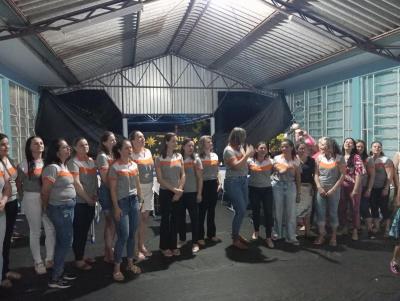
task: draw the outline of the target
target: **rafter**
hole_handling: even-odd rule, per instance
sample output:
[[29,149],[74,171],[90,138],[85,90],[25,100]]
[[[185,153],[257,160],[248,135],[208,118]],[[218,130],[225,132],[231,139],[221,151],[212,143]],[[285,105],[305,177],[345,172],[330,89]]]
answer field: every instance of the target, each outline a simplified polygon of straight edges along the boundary
[[[170,52],[170,53],[175,54],[179,54],[180,51],[185,44],[187,40],[188,39],[195,28],[200,21],[204,14],[207,10],[211,2],[211,0],[209,0],[205,5],[200,11],[197,17],[193,23],[192,24],[188,24],[188,22],[182,23],[182,27],[180,31],[176,37],[173,45],[171,45]],[[179,33],[182,33],[182,29],[184,29],[187,25],[189,28],[185,30],[184,36],[180,39],[178,39]],[[196,2],[196,0],[193,1]]]
[[[54,54],[54,53],[44,40],[40,37],[35,35],[27,36],[21,38],[21,40],[31,51],[37,55],[40,60],[57,74],[69,85],[76,84],[80,82],[75,76],[59,57]],[[29,25],[25,20],[25,18],[16,11],[13,6],[5,1],[0,1],[0,10],[4,19],[9,23],[13,24],[21,27]]]
[[[62,29],[69,30],[73,30],[77,28],[77,25],[82,26],[88,22],[92,22],[92,23],[105,21],[111,17],[113,18],[125,16],[127,14],[132,14],[132,11],[139,11],[143,8],[143,4],[136,1],[128,0],[114,0],[95,5],[57,16],[31,24],[27,22],[22,23],[18,22],[14,23],[9,21],[6,27],[0,27],[0,33],[4,32],[8,32],[10,33],[0,37],[0,41],[32,35],[38,34],[49,30],[57,31]],[[114,6],[121,3],[121,7],[116,7]],[[57,22],[62,24],[56,25]]]

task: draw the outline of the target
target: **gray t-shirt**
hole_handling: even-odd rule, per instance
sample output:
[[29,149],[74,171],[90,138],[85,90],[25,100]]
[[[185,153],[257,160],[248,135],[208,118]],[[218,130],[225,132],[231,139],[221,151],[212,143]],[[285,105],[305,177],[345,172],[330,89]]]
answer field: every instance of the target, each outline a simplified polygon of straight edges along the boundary
[[369,157],[363,162],[366,172],[365,174],[361,175],[362,179],[362,187],[365,188],[366,188],[368,184],[368,180],[369,176],[368,171],[371,167],[374,167],[374,162],[372,158],[370,157]]
[[319,178],[321,187],[325,189],[329,189],[333,187],[339,179],[341,175],[340,165],[345,165],[345,161],[343,156],[337,155],[328,159],[324,156],[326,155],[320,154],[316,160],[317,167],[319,171]]
[[234,168],[230,167],[228,163],[233,162],[236,158],[236,160],[240,160],[244,155],[244,151],[242,147],[239,152],[230,146],[228,145],[224,150],[223,155],[223,159],[226,166],[226,171],[225,178],[243,176],[247,176],[248,172],[248,167],[245,163],[242,167],[238,168]]
[[133,153],[132,158],[134,162],[138,165],[140,182],[142,184],[146,184],[153,183],[154,165],[153,159],[150,150],[146,149],[143,151],[145,152]]
[[9,177],[9,181],[11,186],[11,195],[9,199],[8,198],[8,202],[14,201],[17,199],[17,195],[18,193],[16,183],[16,179],[18,175],[17,169],[10,159],[8,157],[4,157],[0,163],[2,165]]
[[390,166],[394,164],[392,162],[388,157],[384,156],[380,156],[382,157],[379,157],[374,160],[375,168],[375,177],[374,181],[373,188],[382,188],[385,186],[387,178],[387,174],[385,168]]
[[271,177],[273,166],[272,161],[268,158],[267,158],[261,162],[253,158],[249,158],[248,160],[249,172],[249,186],[260,188],[270,187],[271,185]]
[[219,165],[218,155],[215,153],[210,153],[209,157],[208,155],[201,159],[202,164],[203,168],[203,181],[214,180],[218,179]]
[[126,164],[117,159],[111,166],[109,170],[109,178],[117,180],[117,200],[120,200],[129,196],[133,195],[137,195],[136,179],[139,175],[137,164],[130,160],[128,164]]
[[203,169],[201,160],[197,155],[194,160],[190,157],[185,159],[184,161],[185,175],[185,179],[184,192],[197,192],[197,179],[195,171],[195,169],[199,170]]
[[76,192],[73,183],[74,183],[72,174],[70,172],[67,167],[63,163],[61,166],[56,164],[50,164],[44,168],[42,175],[43,181],[49,181],[53,184],[50,191],[49,204],[54,205],[62,205],[68,203],[76,197]]
[[272,161],[274,169],[273,175],[272,176],[272,180],[276,182],[294,182],[295,180],[295,170],[300,164],[300,163],[296,157],[294,160],[286,160],[283,155],[276,155]]
[[34,165],[30,175],[29,176],[28,165],[26,158],[18,166],[18,177],[22,184],[23,191],[26,192],[33,192],[40,193],[41,191],[41,180],[42,171],[44,164],[43,160],[41,159],[34,161]]
[[110,166],[113,162],[113,158],[103,152],[99,152],[96,159],[96,165],[99,171],[108,171]]
[[[163,180],[164,180],[174,187],[178,187],[181,176],[181,169],[183,165],[183,159],[180,153],[175,153],[171,156],[173,157],[167,156],[166,158],[162,158],[162,156],[157,157],[156,160],[156,165],[160,168]],[[163,187],[160,182],[160,188],[165,189],[167,189],[167,187]]]
[[[72,175],[79,175],[79,179],[85,191],[88,195],[92,197],[97,195],[98,186],[97,171],[96,165],[93,159],[89,157],[86,158],[86,160],[79,160],[76,156],[67,163],[68,168]],[[88,203],[84,199],[80,198],[78,193],[76,199],[78,203]]]

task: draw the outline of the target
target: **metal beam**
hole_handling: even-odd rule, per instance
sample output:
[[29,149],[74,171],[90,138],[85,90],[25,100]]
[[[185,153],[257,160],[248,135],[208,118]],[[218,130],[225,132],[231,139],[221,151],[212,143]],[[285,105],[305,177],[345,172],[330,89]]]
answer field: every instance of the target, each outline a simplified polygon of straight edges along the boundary
[[[135,65],[136,61],[137,42],[138,37],[139,25],[140,27],[141,12],[139,11],[136,16],[136,25],[134,33],[133,47],[132,60],[132,65]],[[141,3],[141,0],[140,1]]]
[[196,1],[197,0],[190,0],[189,4],[184,16],[181,21],[170,42],[165,53],[166,54],[172,53],[172,48],[173,46],[176,42],[176,40],[187,20],[189,16],[192,11],[194,5]]
[[[176,40],[176,45],[171,45],[174,47],[171,47],[171,53],[175,54],[179,54],[180,51],[195,28],[208,8],[212,0],[209,0],[204,7],[200,12],[194,23],[190,25],[190,27],[188,31],[185,35],[182,40]],[[184,25],[187,23],[183,24]],[[183,25],[182,28],[183,30]]]
[[[15,23],[7,22],[7,26],[3,28],[0,27],[0,33],[6,31],[10,32],[10,34],[0,36],[0,41],[9,39],[18,38],[30,35],[34,35],[40,33],[51,30],[57,31],[62,29],[62,28],[75,30],[76,24],[82,23],[82,27],[84,27],[85,23],[92,24],[105,21],[111,13],[118,14],[114,17],[119,17],[123,16],[123,10],[132,9],[139,11],[143,8],[143,4],[129,0],[113,0],[101,4],[95,5],[57,16],[31,24],[25,21],[23,25],[19,22]],[[115,8],[116,4],[121,4],[120,7]],[[63,23],[60,25],[53,25],[58,22]],[[10,8],[15,6],[9,3]],[[9,2],[12,0],[7,0],[5,1]],[[99,12],[96,15],[95,12]]]
[[277,12],[273,12],[272,14],[265,19],[252,30],[237,43],[211,64],[209,66],[210,69],[218,69],[222,67],[239,54],[250,45],[251,45],[255,42],[269,30],[273,28],[273,27],[277,25],[287,17]]
[[[322,30],[328,33],[332,36],[344,40],[345,42],[349,42],[354,46],[363,50],[395,61],[400,62],[400,56],[395,54],[389,49],[383,46],[378,45],[366,37],[362,37],[358,36],[354,33],[347,29],[340,28],[340,27],[325,21],[320,17],[314,13],[305,10],[301,7],[295,4],[287,2],[284,0],[269,0],[265,2],[271,3],[275,7],[279,9],[284,8],[287,13],[291,14],[295,14],[299,16],[302,20],[312,25],[319,30]],[[295,15],[293,18],[297,18]]]
[[[75,76],[64,63],[51,49],[44,40],[40,37],[35,35],[23,37],[22,36],[21,40],[33,53],[37,55],[42,62],[53,70],[64,80],[66,84],[70,85],[79,83],[79,80]],[[0,1],[0,9],[1,15],[6,23],[10,23],[19,26],[27,26],[27,23],[24,18],[15,10],[13,6],[5,1]]]

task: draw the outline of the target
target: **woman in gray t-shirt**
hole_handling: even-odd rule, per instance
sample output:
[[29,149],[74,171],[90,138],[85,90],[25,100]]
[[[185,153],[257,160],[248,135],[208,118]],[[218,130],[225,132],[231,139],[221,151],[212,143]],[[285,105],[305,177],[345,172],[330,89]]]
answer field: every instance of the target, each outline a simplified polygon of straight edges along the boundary
[[246,130],[236,127],[231,132],[229,138],[229,142],[223,153],[223,159],[226,166],[226,172],[224,184],[225,191],[232,202],[234,213],[232,224],[232,232],[233,246],[243,250],[248,249],[247,245],[248,241],[239,234],[241,225],[245,214],[248,202],[248,182],[247,178],[248,170],[247,160],[254,154],[254,150],[252,146],[247,146],[245,151]]
[[192,253],[196,253],[199,251],[198,236],[198,205],[202,200],[202,190],[203,182],[202,173],[203,167],[200,158],[194,152],[194,142],[192,138],[187,138],[182,142],[181,153],[184,159],[185,177],[184,193],[180,202],[180,209],[178,219],[179,244],[182,245],[186,242],[186,210],[189,212],[192,235]]
[[160,189],[159,196],[161,216],[160,231],[160,248],[164,257],[180,256],[180,251],[177,247],[177,220],[179,213],[179,203],[183,193],[183,189],[185,182],[185,175],[183,159],[180,153],[176,153],[177,143],[177,137],[175,133],[167,133],[164,137],[161,148],[161,155],[156,158],[155,165],[157,179],[160,184]]
[[75,264],[78,269],[85,270],[91,270],[93,266],[89,265],[95,261],[91,258],[84,258],[84,253],[89,229],[94,217],[95,211],[95,205],[97,201],[97,192],[98,188],[97,169],[95,161],[90,157],[88,156],[89,150],[89,145],[86,139],[81,137],[75,139],[73,143],[74,153],[73,157],[68,162],[67,166],[74,178],[74,185],[77,195],[77,203],[74,210],[74,221],[73,225],[74,229],[73,240],[73,245],[72,245],[75,257]]
[[52,274],[48,285],[51,288],[67,288],[71,286],[71,283],[64,279],[68,278],[75,280],[76,276],[69,275],[64,273],[64,262],[72,243],[73,233],[73,220],[76,194],[75,190],[73,177],[66,164],[70,154],[70,147],[64,139],[58,139],[50,144],[45,161],[45,166],[42,175],[42,188],[41,192],[43,208],[47,210],[47,214],[54,226],[56,234],[56,240],[54,258],[54,264]]

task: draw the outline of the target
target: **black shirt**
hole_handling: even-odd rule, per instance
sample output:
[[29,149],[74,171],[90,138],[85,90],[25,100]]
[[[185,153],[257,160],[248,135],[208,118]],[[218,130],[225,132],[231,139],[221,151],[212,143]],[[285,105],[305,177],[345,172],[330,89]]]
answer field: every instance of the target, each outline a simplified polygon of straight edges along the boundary
[[307,183],[314,184],[315,161],[314,159],[308,156],[305,162],[304,163],[300,161],[300,166],[301,178],[301,183]]

